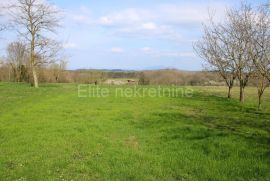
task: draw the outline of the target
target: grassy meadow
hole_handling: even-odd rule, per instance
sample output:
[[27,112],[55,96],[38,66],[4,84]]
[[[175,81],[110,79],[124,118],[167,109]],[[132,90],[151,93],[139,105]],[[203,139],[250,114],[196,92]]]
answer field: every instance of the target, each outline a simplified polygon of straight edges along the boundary
[[26,84],[0,83],[0,180],[66,180],[70,181],[83,180],[186,180],[196,181],[207,180],[211,181],[228,180],[270,180],[270,88],[265,92],[262,112],[257,110],[257,93],[255,88],[246,88],[246,103],[243,105],[238,102],[238,87],[233,90],[234,99],[228,101],[225,87],[191,87],[194,91],[192,97],[180,96],[171,97],[167,94],[161,97],[114,97],[117,86],[104,87],[111,91],[107,97],[78,97],[78,89],[76,84],[43,84],[39,89],[35,89]]

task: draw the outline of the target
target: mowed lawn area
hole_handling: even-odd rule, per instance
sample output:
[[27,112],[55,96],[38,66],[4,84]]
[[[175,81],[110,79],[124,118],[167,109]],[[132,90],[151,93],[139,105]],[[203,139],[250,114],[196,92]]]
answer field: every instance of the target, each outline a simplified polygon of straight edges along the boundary
[[191,87],[194,91],[193,97],[171,96],[167,94],[161,97],[116,97],[114,93],[117,86],[107,87],[110,92],[109,97],[78,97],[77,84],[47,84],[35,89],[26,84],[0,83],[0,180],[66,180],[70,181],[95,180],[183,180],[199,181],[206,180],[212,181],[221,180],[270,180],[270,89],[265,92],[262,112],[257,110],[257,92],[255,88],[246,88],[246,103],[242,106],[238,101],[238,88],[234,88],[234,100],[227,100],[225,87]]

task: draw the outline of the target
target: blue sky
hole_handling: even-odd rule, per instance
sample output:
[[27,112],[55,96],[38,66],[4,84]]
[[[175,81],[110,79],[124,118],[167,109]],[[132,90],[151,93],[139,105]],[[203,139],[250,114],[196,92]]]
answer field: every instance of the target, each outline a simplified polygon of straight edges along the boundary
[[[51,0],[55,5],[62,9],[65,15],[62,23],[62,27],[59,31],[57,36],[59,40],[63,41],[66,53],[68,57],[68,69],[86,68],[109,69],[135,69],[139,70],[144,69],[171,68],[175,68],[185,70],[198,70],[202,69],[203,61],[194,54],[192,44],[201,37],[202,27],[202,23],[207,21],[208,12],[215,12],[216,19],[222,19],[226,7],[237,6],[241,3],[237,0],[165,0],[75,0]],[[8,33],[0,43],[0,47],[2,55],[7,43],[16,39]],[[257,4],[264,1],[249,0],[253,4]]]

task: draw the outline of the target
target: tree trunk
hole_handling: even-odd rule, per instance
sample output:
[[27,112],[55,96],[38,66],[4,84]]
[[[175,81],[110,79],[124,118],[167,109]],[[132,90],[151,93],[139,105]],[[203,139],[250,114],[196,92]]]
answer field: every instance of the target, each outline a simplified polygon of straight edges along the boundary
[[33,77],[33,84],[35,88],[38,88],[38,78],[36,68],[35,52],[35,35],[36,34],[32,33],[31,48],[31,65]]
[[262,109],[261,108],[262,100],[261,101],[262,95],[259,91],[258,96],[258,110]]
[[38,88],[39,87],[38,82],[38,78],[36,70],[36,67],[34,66],[32,66],[33,82],[33,84],[35,88]]
[[232,87],[230,86],[229,85],[228,93],[228,97],[230,100],[232,96],[231,93]]
[[243,103],[244,101],[244,88],[241,84],[240,86],[240,102]]

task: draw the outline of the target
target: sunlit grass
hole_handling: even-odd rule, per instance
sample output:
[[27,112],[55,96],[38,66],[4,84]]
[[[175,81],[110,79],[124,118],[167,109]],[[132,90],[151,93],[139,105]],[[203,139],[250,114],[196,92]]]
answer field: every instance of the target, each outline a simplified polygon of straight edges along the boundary
[[43,85],[38,90],[23,84],[16,84],[0,83],[0,180],[140,180],[270,180],[270,94],[269,90],[265,93],[262,111],[256,111],[256,88],[246,88],[246,104],[240,104],[237,99],[237,88],[233,92],[234,100],[226,100],[226,87],[191,87],[195,90],[193,97],[129,97],[115,97],[113,93],[118,86],[107,87],[111,92],[110,96],[103,98],[93,97],[79,98],[77,92],[77,86],[70,84],[55,84]]

